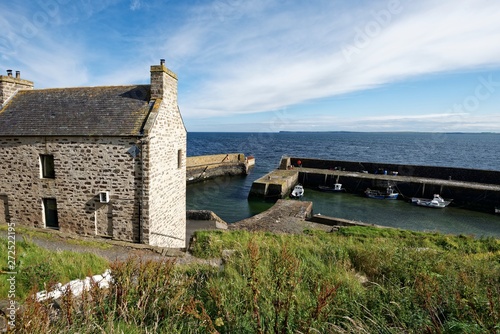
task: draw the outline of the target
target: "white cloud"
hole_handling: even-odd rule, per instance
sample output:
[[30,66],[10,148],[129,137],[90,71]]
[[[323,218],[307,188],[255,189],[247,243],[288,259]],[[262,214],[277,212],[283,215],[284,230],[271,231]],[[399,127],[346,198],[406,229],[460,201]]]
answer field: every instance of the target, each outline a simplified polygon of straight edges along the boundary
[[[277,10],[271,5],[265,8],[257,6],[244,17],[235,21],[198,19],[203,25],[191,22],[170,39],[180,46],[185,62],[197,67],[203,76],[198,86],[182,99],[184,113],[190,117],[211,116],[268,111],[314,99],[332,96],[371,88],[420,75],[448,71],[471,69],[500,64],[500,44],[492,41],[500,40],[500,19],[494,14],[500,12],[500,3],[486,0],[464,0],[459,3],[449,0],[438,2],[428,0],[415,3],[401,0],[399,10],[392,15],[388,24],[377,23],[376,14],[388,10],[389,2],[366,3],[363,14],[357,9],[347,11],[333,3],[321,2],[321,6],[292,6],[286,2]],[[342,49],[347,44],[356,49],[348,58]],[[196,36],[186,43],[182,46],[183,36]],[[360,31],[365,33],[366,43],[361,43]],[[191,63],[190,54],[195,59]]]
[[[310,113],[304,106],[316,107],[306,102],[365,90],[436,73],[475,70],[498,69],[500,61],[500,22],[496,14],[500,12],[500,2],[485,0],[420,0],[387,0],[347,2],[324,0],[297,3],[289,0],[218,0],[189,3],[131,0],[120,5],[117,0],[91,0],[82,2],[55,2],[58,8],[42,5],[23,6],[17,3],[0,4],[0,69],[21,69],[23,77],[35,81],[36,87],[60,87],[80,85],[106,85],[148,82],[150,65],[157,63],[160,58],[166,58],[167,65],[179,75],[179,103],[188,124],[211,117],[215,120],[229,116],[238,118],[239,114],[263,113],[288,107]],[[343,108],[332,108],[326,118],[319,109],[314,119],[296,116],[279,125],[298,129],[304,125],[319,130],[373,128],[396,129],[398,124],[405,129],[442,127],[457,128],[459,124],[476,129],[497,128],[479,115],[448,115],[454,103],[476,102],[457,93],[437,107],[417,115],[417,108],[384,111],[372,101],[348,106],[346,115]],[[481,97],[471,113],[493,113],[494,97],[487,101]],[[37,21],[36,30],[27,29],[38,12],[51,19]],[[473,97],[477,79],[465,93]],[[346,107],[336,97],[331,105]],[[351,102],[364,95],[348,94]],[[354,115],[362,107],[366,117]],[[402,106],[405,102],[399,101],[393,105]],[[461,121],[447,121],[450,117]],[[89,30],[81,29],[88,23]],[[481,93],[492,92],[483,88]]]
[[345,117],[333,116],[325,116],[312,119],[308,118],[298,118],[291,121],[286,125],[287,130],[303,130],[313,127],[318,131],[339,130],[352,131],[418,131],[441,132],[466,131],[474,131],[478,132],[485,131],[500,132],[500,114],[478,115],[473,115],[465,113],[443,113],[441,114],[393,115],[358,117],[343,116]]
[[130,3],[130,7],[129,5],[130,10],[135,11],[135,10],[139,10],[142,6],[142,4],[141,0],[131,0]]

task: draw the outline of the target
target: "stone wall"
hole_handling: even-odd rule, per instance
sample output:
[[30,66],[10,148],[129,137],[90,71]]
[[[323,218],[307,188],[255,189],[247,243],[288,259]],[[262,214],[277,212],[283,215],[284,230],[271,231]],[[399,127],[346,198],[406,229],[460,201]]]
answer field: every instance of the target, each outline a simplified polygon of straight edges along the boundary
[[[141,165],[140,158],[133,159],[126,151],[137,143],[136,138],[47,137],[0,138],[0,149],[2,153],[2,162],[0,166],[0,195],[7,204],[10,220],[18,225],[45,228],[42,199],[47,198],[56,199],[59,229],[63,232],[85,235],[100,235],[135,242],[139,242],[139,202],[141,178]],[[41,178],[40,154],[54,155],[55,178]],[[99,203],[99,193],[109,191],[110,203]]]
[[500,171],[449,167],[411,165],[382,163],[367,162],[345,161],[316,159],[300,158],[293,157],[291,158],[283,158],[281,162],[280,168],[285,170],[288,159],[290,164],[297,167],[299,159],[303,167],[307,168],[330,169],[336,169],[359,172],[364,170],[371,174],[386,171],[390,174],[394,171],[403,176],[426,177],[446,180],[449,179],[460,181],[484,183],[489,184],[500,184]]
[[287,197],[293,188],[299,181],[299,172],[296,170],[275,170],[254,181],[250,190],[248,197],[251,198],[265,198],[274,200]]
[[187,157],[186,166],[188,168],[199,166],[212,165],[210,164],[233,163],[239,163],[239,162],[243,163],[245,160],[245,155],[241,153],[231,153],[227,154],[206,155],[200,156]]
[[[187,135],[177,103],[177,77],[163,65],[151,67],[151,76],[152,98],[157,97],[152,112],[144,130],[149,140],[144,144],[145,150],[145,170],[146,186],[144,194],[144,201],[148,204],[144,208],[144,214],[147,219],[143,224],[144,236],[143,242],[156,246],[178,248],[184,248],[186,236],[186,141]],[[159,84],[162,88],[156,88]]]
[[187,157],[186,164],[186,175],[188,183],[194,183],[222,176],[229,176],[246,175],[250,166],[247,162],[243,153],[231,153],[229,154],[224,154],[210,155]]
[[13,77],[11,74],[6,76],[0,75],[0,107],[11,97],[20,89],[33,89],[33,82],[19,78],[19,73],[16,74],[17,77]]
[[[160,66],[151,66],[151,99],[152,107],[145,124],[143,136],[135,137],[24,137],[17,138],[0,137],[0,151],[2,155],[0,166],[0,204],[2,205],[0,223],[10,221],[20,225],[45,228],[50,221],[60,231],[85,235],[98,235],[128,241],[145,243],[156,246],[181,248],[185,247],[186,229],[186,132],[177,102],[177,76],[166,68],[162,59]],[[19,89],[32,87],[34,83],[21,79],[18,73],[13,78],[10,71],[9,76],[0,76],[1,101],[6,100]],[[53,156],[56,177],[42,177],[40,154]],[[126,152],[135,144],[142,152],[135,158]],[[109,193],[111,201],[102,203],[99,193]],[[47,218],[54,210],[58,221]]]
[[213,227],[220,229],[227,229],[228,227],[227,223],[212,211],[208,210],[188,210],[186,213],[187,220],[198,221],[210,221],[214,223]]

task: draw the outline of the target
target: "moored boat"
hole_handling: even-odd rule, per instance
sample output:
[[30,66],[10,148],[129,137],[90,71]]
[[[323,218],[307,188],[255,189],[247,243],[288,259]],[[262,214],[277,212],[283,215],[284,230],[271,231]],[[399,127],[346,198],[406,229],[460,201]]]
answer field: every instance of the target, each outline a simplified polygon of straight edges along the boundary
[[495,207],[495,212],[496,214],[500,214],[500,207]]
[[320,191],[329,192],[344,192],[346,191],[345,188],[342,187],[342,184],[338,183],[336,183],[335,182],[334,187],[322,186],[324,185],[319,185],[318,188]]
[[373,190],[369,188],[368,187],[365,191],[365,195],[370,198],[377,199],[397,199],[399,194],[400,193],[394,192],[394,189],[390,186],[388,187],[387,187],[385,192],[378,190]]
[[420,206],[436,208],[444,208],[448,206],[450,204],[452,200],[446,200],[442,198],[439,194],[434,194],[434,195],[433,199],[416,198],[412,198],[412,203],[413,203]]
[[296,185],[290,194],[290,197],[293,198],[298,198],[302,197],[304,193],[304,189],[302,185],[301,184],[297,184],[299,185]]

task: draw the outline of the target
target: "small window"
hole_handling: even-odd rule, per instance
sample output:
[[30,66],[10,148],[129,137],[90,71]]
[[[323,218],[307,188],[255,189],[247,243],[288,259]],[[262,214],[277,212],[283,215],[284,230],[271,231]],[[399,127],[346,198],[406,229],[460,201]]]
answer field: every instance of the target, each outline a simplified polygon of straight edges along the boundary
[[45,222],[45,226],[48,228],[55,228],[55,229],[59,228],[57,210],[57,204],[56,199],[50,198],[44,198],[43,201],[44,218]]
[[183,152],[180,148],[178,151],[178,157],[177,155],[178,161],[178,168],[182,168]]
[[55,178],[54,157],[53,155],[40,155],[41,174],[42,178],[51,178],[51,179]]

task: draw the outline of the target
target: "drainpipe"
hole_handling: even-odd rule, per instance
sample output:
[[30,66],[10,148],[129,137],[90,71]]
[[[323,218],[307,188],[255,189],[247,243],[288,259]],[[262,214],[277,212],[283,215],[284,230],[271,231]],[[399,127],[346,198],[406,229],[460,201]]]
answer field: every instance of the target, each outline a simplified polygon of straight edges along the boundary
[[141,244],[144,243],[144,236],[143,232],[144,222],[144,212],[143,214],[144,206],[144,195],[145,197],[144,181],[145,177],[144,176],[144,153],[145,155],[144,144],[145,141],[142,137],[138,140],[140,152],[140,161],[141,181],[140,185],[141,189],[139,204],[140,208],[139,209],[139,241]]
[[[144,208],[144,198],[146,194],[145,187],[145,171],[144,162],[146,159],[146,152],[148,148],[148,144],[150,140],[154,138],[154,137],[145,138],[143,137],[138,139],[138,142],[140,150],[141,177],[141,194],[139,202],[140,207],[139,214],[139,237],[140,243],[144,243],[144,236],[143,232],[144,222],[144,218],[145,216],[143,212]],[[150,228],[148,225],[148,230]]]

